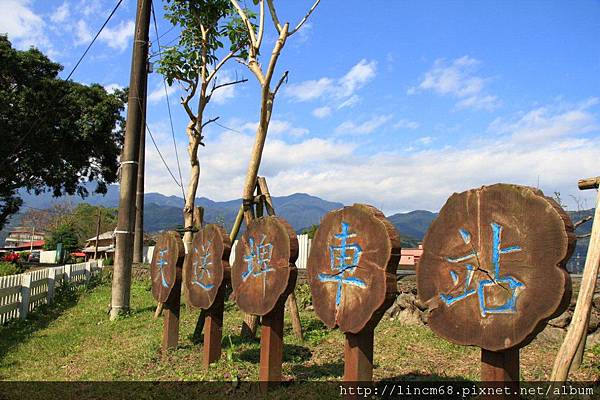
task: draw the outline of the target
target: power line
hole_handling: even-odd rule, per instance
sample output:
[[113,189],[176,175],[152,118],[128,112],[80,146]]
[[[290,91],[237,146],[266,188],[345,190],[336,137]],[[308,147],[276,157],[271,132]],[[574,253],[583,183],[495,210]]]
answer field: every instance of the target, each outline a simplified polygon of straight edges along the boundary
[[101,33],[112,17],[122,2],[124,0],[119,0],[107,18],[94,37],[71,71],[65,80],[69,80],[91,47]]
[[222,128],[227,130],[241,134],[244,134],[241,131],[230,128],[221,124],[216,121],[213,121],[213,123]]
[[[179,159],[177,146],[176,142],[174,129],[172,115],[169,98],[167,85],[166,78],[163,77],[163,83],[165,94],[168,112],[172,137],[175,153],[177,164],[181,190],[182,192],[184,203],[186,198],[184,189],[180,163]],[[161,51],[160,38],[157,23],[153,2],[151,2],[151,9],[154,25],[157,43],[159,54]]]
[[[146,128],[155,147],[164,165],[169,173],[173,179],[176,185],[181,187],[180,183],[179,183],[169,167],[164,158],[156,142],[150,129],[148,125],[146,123]],[[184,200],[185,202],[185,197]]]

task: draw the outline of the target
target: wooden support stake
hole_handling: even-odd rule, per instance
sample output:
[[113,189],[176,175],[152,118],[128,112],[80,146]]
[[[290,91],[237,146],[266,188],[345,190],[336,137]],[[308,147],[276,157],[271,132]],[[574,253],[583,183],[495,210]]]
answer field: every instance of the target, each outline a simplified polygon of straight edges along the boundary
[[[586,339],[588,320],[591,310],[593,297],[600,267],[600,191],[597,196],[593,223],[580,289],[575,308],[567,333],[555,360],[550,380],[559,383],[565,382],[572,363],[576,355],[580,343]],[[578,185],[580,189],[598,188],[600,181],[600,177],[586,179],[580,180]]]
[[519,395],[514,393],[519,393],[519,349],[511,349],[499,351],[490,351],[481,348],[481,381],[488,384],[490,383],[501,384],[499,387],[509,387],[511,393],[505,393],[501,395],[495,394],[492,396],[483,396],[484,399],[518,399]]
[[203,364],[205,368],[208,368],[210,364],[219,360],[221,356],[221,347],[222,333],[223,317],[225,294],[225,284],[222,284],[212,305],[209,309],[206,310],[204,343]]
[[204,328],[206,317],[206,312],[208,312],[204,309],[201,309],[194,331],[192,338],[192,342],[197,344],[201,342],[202,337],[202,333]]
[[167,300],[164,304],[164,313],[162,349],[163,353],[170,349],[176,348],[178,343],[180,307],[182,276],[183,257],[180,257],[177,262],[176,269],[176,280]]
[[374,330],[370,328],[366,328],[356,334],[350,333],[346,333],[344,357],[345,357],[344,368],[344,383],[363,382],[371,382],[373,374],[373,357],[374,335]]
[[260,388],[263,393],[267,391],[269,384],[277,383],[281,381],[281,374],[283,355],[283,334],[284,312],[284,302],[280,302],[273,310],[262,318],[261,343],[259,376],[260,384]]
[[289,296],[287,302],[288,310],[291,317],[293,330],[295,335],[299,340],[304,341],[302,329],[296,298],[295,296],[295,292],[292,292]]

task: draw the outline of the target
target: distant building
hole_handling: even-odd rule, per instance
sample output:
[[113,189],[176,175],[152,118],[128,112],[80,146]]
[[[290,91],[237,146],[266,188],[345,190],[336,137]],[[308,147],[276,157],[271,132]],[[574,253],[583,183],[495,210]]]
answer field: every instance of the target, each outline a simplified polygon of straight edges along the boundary
[[[113,231],[105,232],[98,236],[98,241],[97,257],[98,259],[103,258],[114,257],[115,247],[115,235]],[[96,236],[87,239],[82,253],[85,253],[86,259],[94,258],[94,253],[96,249]]]
[[16,227],[8,233],[4,243],[4,249],[8,251],[22,251],[31,249],[33,243],[33,249],[41,249],[44,244],[45,233],[31,228],[23,227]]
[[405,269],[410,270],[415,269],[422,255],[423,251],[423,246],[420,244],[418,248],[401,248],[401,255],[398,269]]

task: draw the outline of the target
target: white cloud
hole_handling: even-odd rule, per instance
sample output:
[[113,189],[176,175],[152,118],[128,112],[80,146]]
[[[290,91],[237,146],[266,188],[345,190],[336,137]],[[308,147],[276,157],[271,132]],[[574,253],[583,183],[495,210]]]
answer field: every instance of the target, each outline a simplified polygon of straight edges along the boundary
[[[273,119],[269,122],[268,134],[273,135],[279,135],[283,134],[296,137],[303,136],[309,133],[309,130],[305,128],[293,126],[291,122],[283,120]],[[258,126],[258,122],[247,122],[239,124],[239,128],[238,131],[245,133],[254,134]]]
[[528,112],[516,119],[510,121],[500,118],[495,119],[489,126],[489,131],[500,133],[510,134],[515,141],[524,142],[536,142],[550,140],[558,138],[583,134],[598,130],[600,127],[595,115],[588,109],[597,103],[598,98],[591,98],[580,104],[566,109],[559,109],[562,107],[552,106],[540,107]]
[[47,52],[52,50],[51,44],[45,33],[45,23],[41,16],[35,13],[32,9],[30,0],[2,0],[0,3],[0,33],[6,33],[16,48],[24,49],[33,46],[43,48]]
[[423,137],[422,137],[417,140],[420,144],[425,145],[431,144],[433,142],[433,138],[430,136],[425,136]]
[[331,115],[331,108],[327,106],[322,106],[324,107],[319,107],[314,109],[312,112],[312,113],[315,117],[320,118],[320,119],[325,118]]
[[[499,182],[536,186],[539,177],[541,188],[548,195],[557,189],[567,201],[571,194],[587,199],[592,204],[595,193],[580,193],[574,183],[583,176],[594,176],[597,172],[600,133],[586,137],[573,136],[582,129],[578,118],[559,117],[586,106],[584,104],[557,110],[546,106],[543,119],[550,121],[571,121],[572,128],[562,128],[571,136],[555,135],[531,143],[518,141],[518,137],[538,130],[537,125],[517,124],[522,117],[505,125],[500,137],[487,136],[482,141],[441,148],[413,148],[409,150],[402,146],[373,154],[364,154],[358,144],[339,139],[307,139],[291,144],[272,136],[267,140],[260,174],[267,177],[272,195],[277,196],[305,192],[330,200],[349,204],[360,202],[371,204],[389,213],[419,209],[438,210],[452,193]],[[201,149],[202,174],[200,180],[199,195],[218,200],[228,200],[240,197],[250,152],[254,140],[253,133],[238,133],[223,132]],[[181,195],[160,164],[148,177],[146,190]],[[165,147],[170,165],[175,166],[172,151],[165,132]],[[588,110],[592,118],[591,126],[597,121],[597,115]],[[418,139],[422,145],[431,140],[426,136]]]
[[393,115],[379,115],[375,116],[368,120],[359,124],[352,121],[346,121],[336,127],[335,132],[339,134],[368,134],[373,132],[385,124],[393,118]]
[[[345,74],[338,78],[323,77],[316,80],[309,80],[289,85],[284,88],[284,95],[294,101],[301,102],[305,102],[320,99],[326,100],[329,104],[318,108],[321,112],[328,108],[330,113],[333,108],[338,110],[347,107],[351,107],[355,105],[359,102],[360,98],[356,93],[359,89],[363,87],[376,76],[376,69],[377,63],[373,60],[362,59]],[[319,112],[316,113],[317,118],[323,118],[318,116]]]
[[420,124],[417,122],[406,119],[402,118],[404,119],[401,119],[392,126],[396,129],[408,129],[413,130],[419,128]]
[[357,90],[373,79],[376,73],[376,61],[367,61],[366,59],[362,59],[359,63],[352,67],[350,71],[341,78],[340,77],[339,83],[342,87],[340,95],[343,97],[350,96]]
[[93,37],[92,33],[85,21],[80,19],[77,23],[75,27],[75,41],[76,45],[86,45],[90,43]]
[[105,89],[108,93],[113,93],[117,90],[122,90],[124,87],[121,85],[117,83],[112,83],[104,85],[103,85]]
[[[210,101],[220,105],[227,103],[228,101],[236,96],[236,88],[237,84],[233,85],[228,85],[217,89],[213,94]],[[218,78],[217,85],[235,81],[236,77],[229,71],[225,70],[226,71],[220,71]]]
[[[166,97],[164,85],[163,81],[159,81],[154,87],[154,89],[148,94],[147,99],[148,103],[155,104],[160,102]],[[167,86],[167,91],[169,95],[170,99],[172,99],[173,94],[177,92],[177,87],[173,86]]]
[[464,56],[449,63],[443,59],[439,59],[435,61],[433,67],[427,72],[418,86],[414,87],[410,87],[407,91],[407,95],[413,95],[420,91],[432,91],[440,95],[448,95],[460,99],[456,105],[457,109],[493,110],[499,106],[499,101],[497,97],[483,93],[484,88],[489,79],[484,78],[476,75],[475,72],[481,62],[468,56]]
[[332,91],[334,87],[334,81],[329,78],[322,78],[318,80],[310,80],[295,84],[291,84],[285,87],[284,92],[285,95],[301,102],[313,100],[319,98],[325,94]]
[[121,21],[118,26],[113,28],[105,27],[101,34],[99,35],[99,39],[103,41],[108,47],[121,51],[123,51],[131,44],[135,28],[135,24],[133,20],[126,21]]
[[62,5],[55,9],[55,10],[50,16],[50,20],[54,23],[60,23],[65,22],[70,15],[70,9],[69,4],[65,1]]
[[353,107],[360,102],[360,97],[357,95],[352,95],[352,96],[348,98],[342,102],[337,106],[338,111],[339,110],[343,108],[349,108]]

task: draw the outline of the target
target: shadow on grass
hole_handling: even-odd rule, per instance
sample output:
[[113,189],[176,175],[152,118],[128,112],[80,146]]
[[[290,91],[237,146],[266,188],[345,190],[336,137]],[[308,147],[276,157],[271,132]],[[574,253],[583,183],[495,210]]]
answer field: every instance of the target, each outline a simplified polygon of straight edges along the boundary
[[95,287],[102,284],[103,280],[99,277],[93,277],[87,285],[78,287],[69,283],[64,283],[56,289],[55,296],[51,305],[44,304],[40,305],[27,315],[27,319],[23,320],[19,319],[15,319],[8,321],[4,324],[0,325],[0,359],[3,359],[6,355],[12,349],[28,341],[33,334],[40,330],[47,328],[51,322],[55,320],[65,312],[77,304],[79,297],[86,292]]
[[291,369],[297,380],[301,381],[337,377],[342,377],[344,372],[344,364],[342,360],[335,362],[329,362],[322,364],[314,364],[309,366],[297,365],[292,366]]
[[[283,362],[287,362],[298,363],[305,361],[311,358],[312,352],[307,347],[291,344],[284,344],[283,349]],[[260,348],[252,348],[244,351],[239,354],[239,358],[240,360],[254,363],[258,363],[260,360]]]

